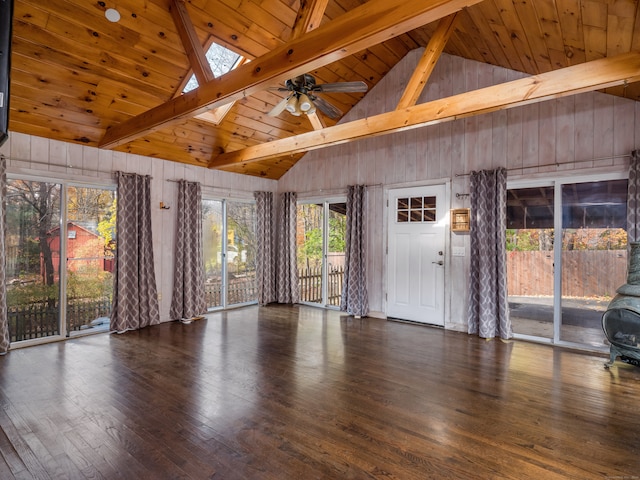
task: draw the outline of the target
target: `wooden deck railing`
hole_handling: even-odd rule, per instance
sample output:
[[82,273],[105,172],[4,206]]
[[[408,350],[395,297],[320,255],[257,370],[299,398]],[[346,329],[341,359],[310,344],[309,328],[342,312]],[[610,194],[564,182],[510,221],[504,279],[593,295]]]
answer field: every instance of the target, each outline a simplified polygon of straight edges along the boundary
[[[20,305],[8,305],[8,319],[11,342],[40,338],[59,334],[59,305],[57,299]],[[83,330],[91,327],[91,322],[101,317],[109,317],[111,309],[111,298],[101,299],[82,299],[70,301],[67,307],[67,332]]]
[[[8,317],[11,342],[40,338],[59,334],[59,307],[58,300],[52,299],[48,301],[36,302],[29,304],[8,306]],[[66,314],[68,332],[78,331],[90,328],[93,321],[100,318],[109,318],[111,310],[111,298],[100,299],[76,299],[68,302]],[[303,268],[299,272],[300,301],[320,303],[322,299],[322,272],[320,268]],[[244,277],[237,277],[229,280],[227,305],[251,302],[257,300],[257,288],[255,276],[251,275]],[[343,267],[332,268],[328,275],[328,304],[336,307],[340,304],[344,272]],[[208,307],[221,306],[221,282],[213,282],[205,285],[205,296]]]

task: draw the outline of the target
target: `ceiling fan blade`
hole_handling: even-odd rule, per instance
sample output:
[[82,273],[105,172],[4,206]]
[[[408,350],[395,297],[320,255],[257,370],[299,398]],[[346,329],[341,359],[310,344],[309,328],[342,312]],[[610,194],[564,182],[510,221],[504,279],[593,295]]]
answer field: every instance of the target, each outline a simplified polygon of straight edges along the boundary
[[288,96],[283,99],[277,104],[275,106],[268,114],[268,116],[276,116],[283,112],[285,108],[290,97],[291,96]]
[[366,83],[362,81],[356,81],[354,82],[340,82],[315,85],[313,89],[314,91],[325,92],[345,92],[350,93],[361,92],[365,92],[369,89]]
[[336,119],[340,118],[343,114],[343,112],[333,105],[325,100],[319,97],[314,96],[313,101],[316,106],[323,114],[332,119]]

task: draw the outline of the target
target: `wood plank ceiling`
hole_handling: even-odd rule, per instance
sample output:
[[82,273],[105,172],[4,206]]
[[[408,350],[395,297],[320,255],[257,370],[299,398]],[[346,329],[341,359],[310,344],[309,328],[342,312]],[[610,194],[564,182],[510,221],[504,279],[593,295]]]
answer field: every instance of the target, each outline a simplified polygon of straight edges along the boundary
[[[14,0],[10,111],[10,130],[39,136],[270,178],[279,179],[305,152],[294,149],[277,150],[266,156],[245,161],[247,149],[305,134],[312,137],[316,129],[335,126],[336,121],[324,116],[266,115],[286,95],[272,88],[283,84],[285,79],[305,71],[314,75],[318,83],[364,81],[371,89],[409,50],[427,46],[432,37],[441,38],[446,53],[535,75],[640,50],[640,13],[637,0],[485,0],[481,2],[455,0],[387,2],[380,0],[245,0],[107,0]],[[199,72],[197,49],[213,40],[252,61],[233,72],[203,84],[195,93],[179,96],[194,66]],[[640,101],[640,86],[633,72],[624,71],[614,80],[591,85],[613,94]],[[366,93],[326,93],[321,96],[346,114]],[[219,103],[232,105],[218,125],[195,115]],[[439,19],[460,10],[446,35],[438,32]],[[192,46],[183,30],[176,9],[183,9],[182,26],[193,24]],[[107,8],[117,8],[122,18],[115,24],[104,17]],[[403,100],[402,108],[412,111],[412,102]],[[635,65],[636,56],[620,58]],[[609,70],[615,61],[598,68]],[[557,86],[563,78],[552,77]],[[223,160],[235,155],[236,161]]]

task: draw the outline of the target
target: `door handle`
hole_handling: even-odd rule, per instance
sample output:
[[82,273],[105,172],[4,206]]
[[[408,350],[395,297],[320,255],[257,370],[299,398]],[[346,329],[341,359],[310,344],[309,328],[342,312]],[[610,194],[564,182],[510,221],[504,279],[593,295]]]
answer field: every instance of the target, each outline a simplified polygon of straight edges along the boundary
[[444,261],[440,260],[438,261],[433,261],[432,264],[436,264],[441,266],[444,265]]

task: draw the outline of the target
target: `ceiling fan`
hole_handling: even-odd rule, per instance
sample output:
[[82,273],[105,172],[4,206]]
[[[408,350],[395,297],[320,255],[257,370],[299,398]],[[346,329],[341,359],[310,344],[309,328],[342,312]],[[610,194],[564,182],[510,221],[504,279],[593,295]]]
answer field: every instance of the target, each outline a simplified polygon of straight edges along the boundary
[[268,113],[269,116],[276,116],[286,110],[293,115],[297,116],[316,113],[316,108],[325,115],[332,119],[339,119],[344,113],[327,101],[316,95],[319,93],[347,93],[366,92],[368,88],[367,84],[361,81],[328,83],[324,84],[317,84],[315,78],[309,74],[304,74],[288,80],[287,80],[284,87],[278,87],[277,91],[291,92]]

